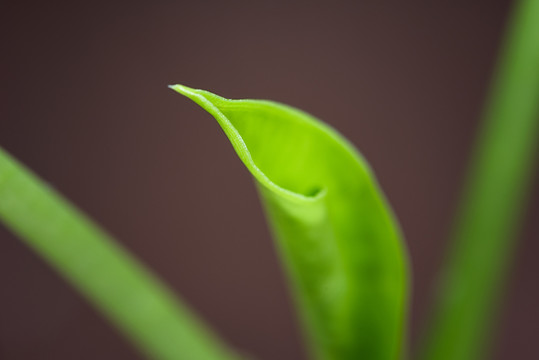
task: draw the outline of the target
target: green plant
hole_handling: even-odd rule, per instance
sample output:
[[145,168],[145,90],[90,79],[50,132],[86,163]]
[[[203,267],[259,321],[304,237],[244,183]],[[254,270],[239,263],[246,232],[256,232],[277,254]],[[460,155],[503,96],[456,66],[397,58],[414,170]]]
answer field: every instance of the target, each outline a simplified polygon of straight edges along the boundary
[[[239,156],[254,177],[291,283],[298,310],[313,357],[320,359],[398,359],[406,355],[406,320],[409,276],[406,255],[396,221],[366,162],[353,147],[333,129],[303,112],[274,102],[254,100],[228,100],[208,92],[174,84],[173,89],[195,101],[216,118]],[[476,359],[483,357],[486,340],[510,258],[512,242],[530,178],[539,127],[539,0],[523,0],[517,8],[486,110],[479,143],[472,161],[470,175],[458,217],[454,240],[442,278],[442,290],[438,297],[421,358],[425,360]],[[153,275],[109,236],[0,148],[0,217],[5,224],[56,269],[97,307],[149,357],[159,359],[233,359],[241,357],[230,350],[176,297]]]
[[314,354],[317,358],[332,359],[356,359],[362,356],[372,359],[396,359],[401,352],[407,295],[407,267],[398,229],[391,213],[365,161],[343,137],[323,123],[298,110],[273,102],[253,100],[228,100],[207,92],[175,84],[173,89],[195,101],[216,118],[242,160],[256,180],[260,194],[296,295],[297,307]]

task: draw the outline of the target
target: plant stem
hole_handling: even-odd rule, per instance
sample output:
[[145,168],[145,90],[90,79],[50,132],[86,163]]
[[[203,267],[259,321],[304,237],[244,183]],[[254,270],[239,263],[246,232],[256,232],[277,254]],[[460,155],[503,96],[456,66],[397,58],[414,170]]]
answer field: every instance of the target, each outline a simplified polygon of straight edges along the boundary
[[476,360],[486,356],[486,348],[499,304],[505,280],[512,256],[515,236],[525,205],[526,195],[530,185],[537,154],[537,136],[539,132],[539,0],[522,0],[516,4],[484,114],[482,128],[476,150],[473,155],[470,170],[457,219],[451,247],[440,285],[433,321],[430,325],[425,351],[421,358],[425,360]]
[[0,219],[31,248],[42,257],[76,288],[131,340],[134,345],[150,358],[167,360],[188,359],[208,360],[213,359],[231,359],[235,358],[213,334],[148,270],[121,246],[8,154],[0,147]]

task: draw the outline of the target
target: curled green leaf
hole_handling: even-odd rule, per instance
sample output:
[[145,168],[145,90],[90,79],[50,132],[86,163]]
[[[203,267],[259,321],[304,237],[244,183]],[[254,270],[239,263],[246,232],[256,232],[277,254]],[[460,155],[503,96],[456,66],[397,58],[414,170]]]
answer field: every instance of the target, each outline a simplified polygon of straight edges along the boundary
[[314,356],[319,359],[358,359],[381,360],[398,359],[402,354],[408,290],[408,270],[406,254],[397,223],[367,163],[349,142],[328,125],[299,110],[275,102],[255,100],[228,100],[206,91],[192,89],[179,84],[170,87],[191,99],[213,115],[231,142],[237,154],[254,177],[284,264],[287,270],[306,337]]

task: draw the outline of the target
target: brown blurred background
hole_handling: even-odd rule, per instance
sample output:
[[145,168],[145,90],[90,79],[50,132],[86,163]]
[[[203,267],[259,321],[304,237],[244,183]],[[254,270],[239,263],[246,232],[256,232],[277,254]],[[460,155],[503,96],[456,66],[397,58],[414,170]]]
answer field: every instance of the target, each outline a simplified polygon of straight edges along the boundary
[[[412,336],[416,340],[436,272],[439,267],[458,193],[510,4],[508,1],[405,2],[362,1],[351,3],[309,1],[304,3],[211,2],[7,2],[0,5],[1,55],[0,144],[92,216],[169,283],[232,344],[262,359],[305,359],[286,287],[251,179],[211,116],[165,86],[174,82],[210,90],[226,97],[272,99],[299,107],[329,122],[353,141],[371,163],[402,224],[412,258],[414,277]],[[0,359],[140,359],[135,350],[46,265],[0,225]],[[539,332],[538,244],[539,186],[534,187],[495,343],[494,359],[539,359],[537,339]]]

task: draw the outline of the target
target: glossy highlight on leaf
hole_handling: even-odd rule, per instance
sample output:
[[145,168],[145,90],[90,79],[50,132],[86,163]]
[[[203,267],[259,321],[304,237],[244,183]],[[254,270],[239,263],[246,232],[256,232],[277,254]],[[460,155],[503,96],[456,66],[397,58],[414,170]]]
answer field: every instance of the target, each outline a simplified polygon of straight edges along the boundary
[[387,360],[400,358],[403,354],[408,292],[408,269],[407,258],[397,223],[367,163],[349,142],[329,126],[302,111],[274,102],[258,100],[229,100],[206,91],[193,89],[180,85],[172,85],[172,89],[188,97],[214,116],[232,144],[237,154],[254,177],[282,259],[291,280],[291,286],[307,340],[314,356],[319,359],[354,359]]

